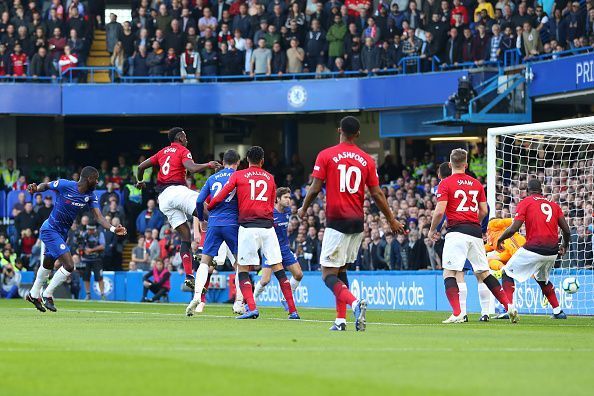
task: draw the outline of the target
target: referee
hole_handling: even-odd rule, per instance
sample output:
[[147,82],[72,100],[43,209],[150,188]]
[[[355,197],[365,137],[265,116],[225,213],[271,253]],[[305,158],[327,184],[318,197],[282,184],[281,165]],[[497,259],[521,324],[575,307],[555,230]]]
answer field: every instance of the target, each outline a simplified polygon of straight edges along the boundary
[[104,290],[104,286],[102,274],[102,265],[105,248],[105,238],[102,232],[98,232],[96,225],[88,225],[85,231],[81,234],[80,238],[82,254],[81,255],[81,263],[84,267],[83,280],[85,284],[86,294],[86,300],[91,300],[91,291],[90,284],[91,272],[93,272],[95,282],[98,282],[101,295],[101,299],[105,299]]

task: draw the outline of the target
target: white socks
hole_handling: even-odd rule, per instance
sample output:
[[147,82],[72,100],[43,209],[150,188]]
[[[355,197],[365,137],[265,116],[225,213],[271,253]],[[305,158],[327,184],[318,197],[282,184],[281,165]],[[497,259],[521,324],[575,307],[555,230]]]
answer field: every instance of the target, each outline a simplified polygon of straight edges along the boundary
[[261,284],[261,283],[262,282],[258,281],[255,286],[254,293],[253,292],[254,299],[258,297],[264,290],[266,286]]
[[462,316],[467,315],[467,295],[468,291],[466,283],[458,283],[459,293],[459,298],[461,313]]
[[208,277],[209,265],[201,262],[197,270],[195,282],[195,286],[194,299],[199,300],[201,299],[201,295],[204,288],[206,284]]
[[298,287],[300,283],[300,281],[296,280],[293,276],[290,280],[290,283],[291,289],[294,293],[295,291]]
[[40,266],[37,273],[34,283],[30,291],[31,296],[34,298],[39,298],[41,293],[42,288],[51,273],[51,269],[47,269],[42,266]]
[[484,283],[480,282],[478,284],[478,290],[479,298],[481,309],[481,315],[489,315],[491,312],[491,297],[492,295],[488,287]]
[[559,306],[555,308],[553,308],[553,313],[555,314],[559,314],[561,311],[561,307]]
[[50,282],[48,286],[43,293],[43,297],[53,297],[54,290],[66,280],[71,273],[67,271],[61,266],[56,272]]

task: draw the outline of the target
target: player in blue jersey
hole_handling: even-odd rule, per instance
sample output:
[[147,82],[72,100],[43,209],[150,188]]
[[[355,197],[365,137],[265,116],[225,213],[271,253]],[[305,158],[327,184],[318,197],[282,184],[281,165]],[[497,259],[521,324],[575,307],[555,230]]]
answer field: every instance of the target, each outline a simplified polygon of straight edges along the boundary
[[[294,293],[303,277],[303,273],[299,263],[294,254],[289,247],[289,242],[287,232],[287,228],[291,212],[290,208],[291,202],[291,192],[289,188],[283,187],[277,189],[277,197],[274,210],[274,227],[281,250],[282,258],[282,264],[285,270],[289,270],[293,276],[290,281],[291,291]],[[268,265],[264,257],[264,263],[262,266],[262,276],[255,286],[254,295],[256,299],[263,291],[266,286],[270,281],[272,273],[272,266]],[[283,295],[280,300],[286,310],[290,309]]]
[[[237,256],[238,220],[238,207],[234,189],[223,202],[210,211],[208,218],[208,225],[201,258],[201,262],[196,274],[195,289],[194,297],[186,309],[186,315],[191,316],[196,312],[202,312],[206,303],[202,301],[202,296],[205,292],[212,270],[213,258],[218,256],[219,250],[224,241],[234,256],[233,265]],[[201,223],[201,228],[205,228],[204,204],[208,198],[212,198],[220,192],[240,163],[240,157],[236,150],[227,150],[223,157],[223,169],[210,176],[201,190],[196,202],[197,217]]]
[[[479,321],[484,322],[488,322],[490,319],[490,315],[492,295],[489,289],[482,281],[477,279],[478,281],[478,292],[481,309],[481,316]],[[464,318],[464,322],[468,322],[467,309],[467,297],[468,291],[465,279],[465,272],[457,272],[456,279],[459,290],[459,297],[461,312]],[[442,180],[451,175],[452,171],[448,162],[443,162],[438,168],[437,173],[438,179]],[[489,218],[487,214],[481,225],[484,234],[487,229]],[[472,266],[468,260],[467,260],[464,267],[464,271],[472,270]],[[447,221],[445,215],[442,221],[438,228],[439,231]]]
[[[97,222],[107,230],[121,236],[126,235],[126,228],[120,225],[112,226],[102,215],[97,197],[94,192],[99,176],[98,171],[93,167],[88,166],[82,169],[79,181],[61,179],[46,183],[37,184],[33,183],[28,185],[28,190],[31,194],[51,190],[56,193],[55,205],[49,217],[40,228],[40,238],[45,246],[45,253],[42,265],[38,270],[34,284],[25,299],[30,302],[41,312],[48,310],[56,312],[56,308],[53,299],[53,293],[56,288],[65,281],[75,268],[72,256],[66,242],[68,232],[80,211],[89,206]],[[41,290],[53,268],[57,260],[61,265],[42,294]]]

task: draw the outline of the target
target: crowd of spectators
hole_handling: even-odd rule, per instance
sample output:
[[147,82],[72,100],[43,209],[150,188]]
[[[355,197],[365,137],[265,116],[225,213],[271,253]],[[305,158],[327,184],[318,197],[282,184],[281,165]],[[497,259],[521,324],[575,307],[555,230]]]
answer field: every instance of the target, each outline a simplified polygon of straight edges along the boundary
[[[435,192],[439,181],[436,175],[437,161],[431,153],[425,153],[421,159],[414,158],[402,165],[389,154],[377,170],[389,204],[397,219],[406,226],[407,234],[393,236],[385,219],[369,196],[365,200],[364,238],[356,262],[351,265],[352,270],[411,270],[440,269],[443,240],[434,242],[427,238],[432,212],[436,204]],[[180,241],[159,209],[155,192],[150,189],[141,191],[135,188],[134,168],[128,165],[125,157],[119,156],[113,167],[106,161],[101,161],[99,182],[101,211],[113,225],[124,224],[129,228],[129,240],[125,241],[99,228],[103,268],[109,270],[149,271],[145,285],[148,290],[157,290],[150,278],[155,278],[164,285],[168,278],[161,272],[166,271],[170,273],[181,270]],[[566,161],[554,161],[543,157],[536,174],[544,182],[546,194],[561,204],[572,229],[572,239],[568,254],[558,263],[562,266],[583,267],[593,265],[592,187],[593,183],[592,160],[572,161],[573,167]],[[287,165],[275,152],[269,152],[264,168],[275,175],[277,186],[289,187],[292,191],[292,214],[288,227],[290,246],[305,272],[319,270],[319,259],[326,220],[324,205],[325,195],[321,192],[302,220],[296,216],[310,181],[305,167],[296,154]],[[39,227],[51,212],[53,204],[51,196],[34,195],[32,202],[26,202],[24,192],[11,208],[14,221],[0,237],[0,265],[16,272],[29,269],[34,270],[39,264],[41,247],[38,238]],[[519,200],[525,195],[526,178],[518,167],[501,166],[498,175],[500,180],[495,213],[496,217],[511,217]],[[92,220],[88,213],[83,213],[72,227],[67,242],[82,267],[88,259],[87,232]],[[78,178],[77,169],[62,165],[59,159],[54,160],[55,166],[46,166],[42,157],[26,172],[36,179],[48,181],[57,177]],[[0,170],[6,191],[26,189],[26,181],[11,161],[7,160]],[[470,170],[481,182],[485,183],[486,165],[483,149],[479,144],[472,151]],[[526,148],[511,145],[508,156],[537,158],[534,153],[529,155]],[[190,188],[200,188],[208,174],[199,174],[186,180]],[[134,244],[129,262],[122,263],[125,242]],[[231,270],[231,262],[217,263],[220,269]],[[195,241],[192,246],[194,251],[199,253],[200,245]],[[502,163],[513,163],[510,157],[502,158]],[[145,181],[154,181],[155,171]],[[155,273],[155,263],[163,263]]]
[[[156,1],[132,1],[132,21],[119,24],[114,14],[107,26],[107,47],[112,55],[112,64],[124,75],[140,77],[151,76],[179,76],[193,81],[200,76],[278,76],[295,73],[352,72],[365,74],[399,70],[420,62],[421,70],[429,70],[434,59],[440,65],[481,64],[503,61],[505,51],[517,49],[525,60],[543,54],[554,54],[568,49],[591,47],[594,43],[594,10],[590,1],[497,0],[411,0],[347,0],[343,2],[336,0],[255,0],[184,0]],[[417,60],[401,61],[404,57],[421,57]]]
[[26,77],[52,79],[57,77],[72,67],[85,65],[92,39],[93,29],[100,26],[105,5],[103,0],[0,0],[0,77],[22,78]]

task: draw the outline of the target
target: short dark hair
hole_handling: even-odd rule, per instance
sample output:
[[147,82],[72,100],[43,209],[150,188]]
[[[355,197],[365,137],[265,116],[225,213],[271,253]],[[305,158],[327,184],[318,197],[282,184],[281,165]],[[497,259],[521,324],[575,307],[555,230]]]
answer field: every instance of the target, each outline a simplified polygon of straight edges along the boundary
[[286,187],[278,187],[276,193],[276,199],[280,199],[283,195],[288,194],[292,193],[291,192],[290,188]]
[[86,166],[81,170],[80,177],[83,179],[85,179],[95,174],[99,174],[97,169],[91,166]]
[[542,187],[541,183],[538,179],[534,178],[530,180],[529,179],[527,186],[527,190],[530,192],[540,192],[542,191]]
[[246,157],[250,163],[255,164],[260,163],[264,158],[264,151],[262,147],[258,146],[253,146],[249,149],[248,149]]
[[447,177],[451,176],[452,172],[448,162],[445,162],[439,165],[438,172],[441,179],[445,179]]
[[240,156],[236,150],[230,149],[224,153],[223,158],[223,163],[229,165],[233,165],[239,162],[240,160]]
[[183,128],[179,127],[174,127],[169,130],[168,135],[169,142],[171,143],[175,142],[176,139],[179,133],[184,132]]
[[357,118],[353,116],[348,116],[343,118],[342,118],[340,122],[340,128],[342,132],[349,136],[353,136],[357,134],[359,132],[360,128],[360,124]]
[[468,155],[467,151],[461,148],[456,149],[452,150],[450,157],[450,163],[451,163],[453,167],[458,168],[467,163],[467,155]]

